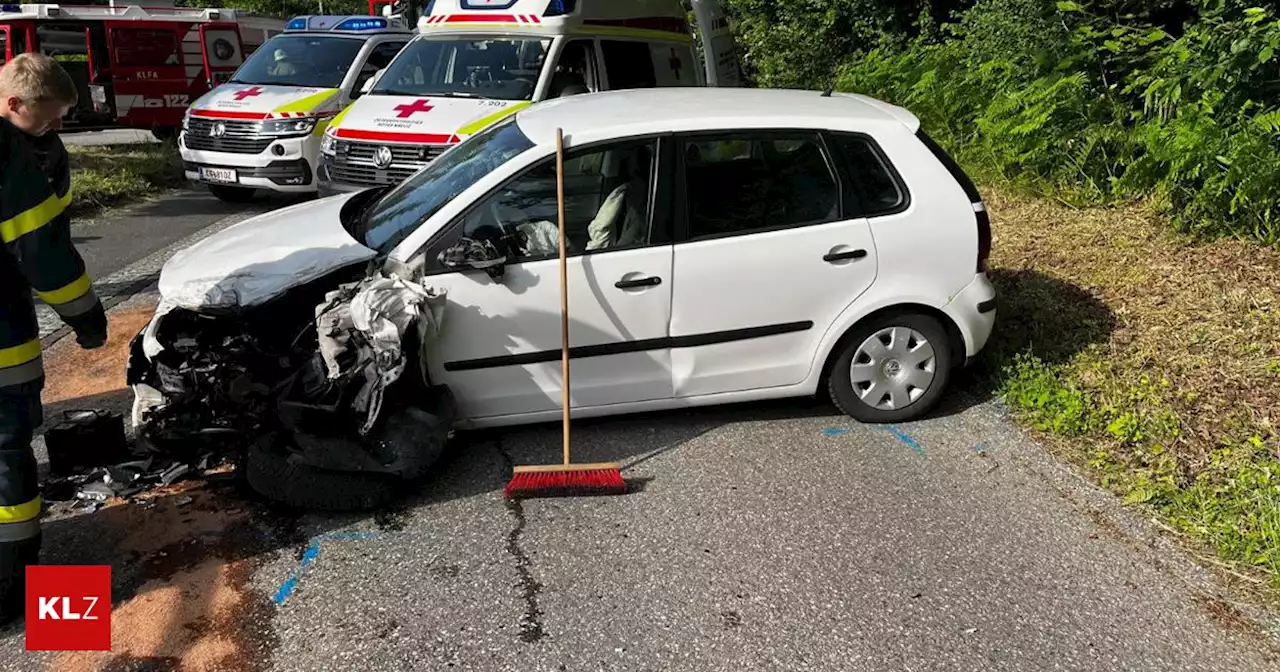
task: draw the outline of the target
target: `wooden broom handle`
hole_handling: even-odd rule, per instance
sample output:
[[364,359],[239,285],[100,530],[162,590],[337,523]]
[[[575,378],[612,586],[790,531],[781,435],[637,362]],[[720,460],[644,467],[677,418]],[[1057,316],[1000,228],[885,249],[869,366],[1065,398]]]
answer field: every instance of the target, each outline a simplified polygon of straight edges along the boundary
[[567,267],[565,199],[564,190],[564,154],[563,129],[558,128],[556,132],[557,196],[558,200],[559,274],[561,305],[560,305],[562,341],[562,418],[563,462],[567,467],[570,463],[570,368]]

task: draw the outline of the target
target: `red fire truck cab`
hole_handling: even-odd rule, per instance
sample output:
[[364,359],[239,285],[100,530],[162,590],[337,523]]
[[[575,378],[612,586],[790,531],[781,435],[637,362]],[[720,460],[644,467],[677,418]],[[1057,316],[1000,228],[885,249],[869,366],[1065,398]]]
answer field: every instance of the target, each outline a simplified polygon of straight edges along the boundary
[[84,6],[45,4],[0,4],[0,63],[26,52],[41,52],[56,58],[75,80],[80,90],[79,102],[63,121],[66,129],[124,127],[150,130],[160,138],[176,136],[189,103],[229,77],[251,52],[285,27],[285,20],[252,15],[239,10],[138,6]]

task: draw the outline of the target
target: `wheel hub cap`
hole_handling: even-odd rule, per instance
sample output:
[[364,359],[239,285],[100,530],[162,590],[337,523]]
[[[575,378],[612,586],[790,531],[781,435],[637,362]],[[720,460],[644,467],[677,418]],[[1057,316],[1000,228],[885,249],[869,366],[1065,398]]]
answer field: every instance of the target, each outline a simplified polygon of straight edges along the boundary
[[935,378],[937,361],[933,345],[919,332],[908,327],[890,326],[873,333],[856,350],[850,369],[850,378],[855,393],[863,403],[880,410],[899,410],[917,402],[932,386]]

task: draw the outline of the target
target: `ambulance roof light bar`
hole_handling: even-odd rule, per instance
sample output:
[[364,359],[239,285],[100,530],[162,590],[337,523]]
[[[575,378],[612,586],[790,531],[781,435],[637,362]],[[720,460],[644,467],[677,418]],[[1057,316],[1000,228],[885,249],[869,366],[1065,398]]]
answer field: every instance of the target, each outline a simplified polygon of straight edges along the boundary
[[360,32],[385,31],[403,32],[407,30],[400,21],[383,17],[340,15],[336,16],[326,15],[305,15],[292,18],[286,25],[285,32],[318,31]]

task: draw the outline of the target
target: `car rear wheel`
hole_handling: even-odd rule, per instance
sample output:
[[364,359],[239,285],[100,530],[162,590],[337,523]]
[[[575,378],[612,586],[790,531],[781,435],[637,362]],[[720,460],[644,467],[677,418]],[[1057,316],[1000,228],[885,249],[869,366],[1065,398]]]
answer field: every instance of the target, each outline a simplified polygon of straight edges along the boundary
[[255,189],[251,188],[226,186],[220,185],[209,185],[210,192],[217,198],[222,201],[230,203],[246,203],[251,201],[254,197],[255,193]]
[[893,423],[917,419],[932,410],[948,385],[952,368],[952,346],[945,327],[932,317],[916,313],[897,313],[880,316],[859,325],[844,339],[828,374],[828,389],[832,400],[839,409],[861,423]]

